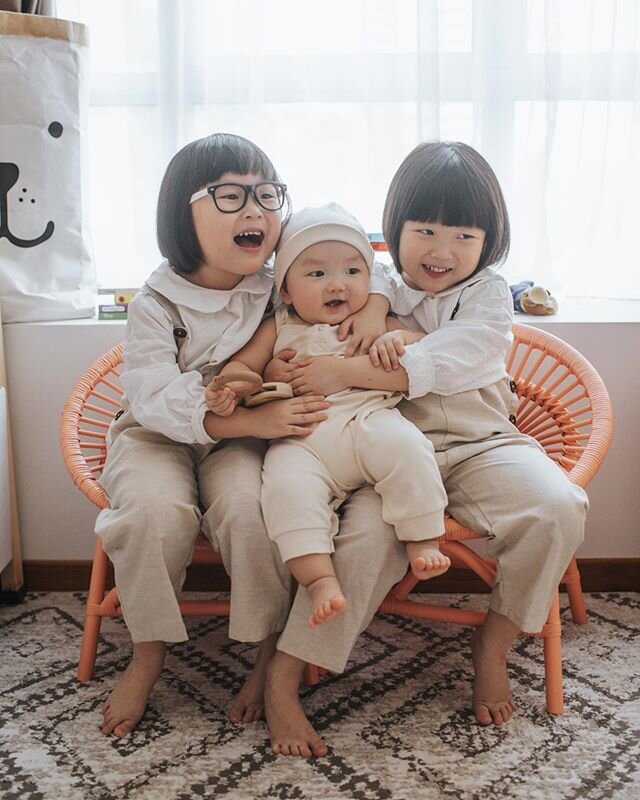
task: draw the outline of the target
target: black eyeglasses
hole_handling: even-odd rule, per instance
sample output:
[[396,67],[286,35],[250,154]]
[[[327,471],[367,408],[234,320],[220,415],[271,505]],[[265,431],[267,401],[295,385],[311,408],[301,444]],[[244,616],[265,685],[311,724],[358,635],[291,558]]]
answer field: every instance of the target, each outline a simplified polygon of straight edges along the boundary
[[189,200],[190,204],[208,195],[212,197],[217,209],[223,213],[233,213],[241,210],[246,204],[250,192],[257,203],[261,208],[270,211],[278,211],[284,206],[286,199],[286,192],[287,188],[285,184],[273,182],[262,182],[255,184],[248,184],[228,183],[211,185],[194,193]]

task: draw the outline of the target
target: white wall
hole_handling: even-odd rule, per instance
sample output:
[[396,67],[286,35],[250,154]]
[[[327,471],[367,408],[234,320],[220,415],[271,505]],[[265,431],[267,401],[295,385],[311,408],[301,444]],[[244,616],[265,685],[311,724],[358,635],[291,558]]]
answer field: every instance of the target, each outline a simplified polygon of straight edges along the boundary
[[[96,510],[72,484],[61,459],[58,438],[60,412],[71,387],[90,363],[123,337],[124,323],[79,320],[55,323],[5,324],[4,331],[20,522],[25,559],[87,559],[92,556]],[[522,321],[540,325],[562,338],[584,354],[601,374],[611,394],[616,419],[614,437],[607,461],[589,487],[591,505],[585,542],[577,555],[584,557],[640,557],[640,486],[639,482],[640,420],[638,399],[640,395],[640,319],[634,319],[636,313],[609,317],[620,321],[588,322],[573,321],[563,310],[558,317],[544,319],[523,317]]]

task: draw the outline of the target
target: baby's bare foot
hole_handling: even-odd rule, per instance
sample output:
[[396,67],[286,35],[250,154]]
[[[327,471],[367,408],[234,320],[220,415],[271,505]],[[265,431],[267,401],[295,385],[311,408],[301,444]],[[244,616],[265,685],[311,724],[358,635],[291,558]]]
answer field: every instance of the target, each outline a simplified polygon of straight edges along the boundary
[[309,593],[312,604],[312,612],[308,620],[309,627],[313,628],[337,616],[345,610],[347,604],[336,576],[328,576],[317,579],[305,587]]
[[260,643],[254,668],[232,704],[228,714],[229,720],[236,723],[250,723],[263,718],[264,714],[264,695],[267,666],[275,651],[275,646],[280,633],[274,633],[267,637]]
[[307,758],[325,756],[328,751],[327,746],[309,722],[300,703],[298,688],[303,665],[293,657],[277,651],[268,667],[265,691],[265,709],[268,728],[270,733],[272,750],[277,754]]
[[407,542],[406,545],[407,554],[412,572],[419,580],[424,580],[436,577],[442,574],[448,570],[451,563],[449,558],[441,553],[438,548],[437,541],[422,541],[420,542]]
[[102,708],[103,717],[102,734],[107,735],[112,733],[118,737],[123,737],[132,731],[140,721],[146,708],[147,701],[153,687],[160,676],[164,662],[166,647],[165,642],[143,642],[135,645],[132,661],[120,677],[116,685]]
[[474,667],[475,677],[473,696],[473,708],[476,719],[482,725],[494,724],[499,726],[507,722],[515,709],[515,706],[509,685],[506,660],[504,656],[494,653],[483,641],[483,632],[481,628],[474,631],[471,641],[472,657]]

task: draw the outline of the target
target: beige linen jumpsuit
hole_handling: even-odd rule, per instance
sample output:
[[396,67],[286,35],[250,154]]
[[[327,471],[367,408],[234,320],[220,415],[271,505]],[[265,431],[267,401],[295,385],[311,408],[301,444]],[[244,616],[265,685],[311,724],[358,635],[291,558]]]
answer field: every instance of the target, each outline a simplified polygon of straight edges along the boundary
[[[333,538],[339,529],[335,510],[351,491],[367,483],[372,484],[382,499],[383,520],[393,525],[400,541],[414,541],[437,538],[444,532],[444,511],[447,501],[430,442],[394,408],[402,398],[401,393],[371,389],[348,389],[329,396],[328,419],[317,425],[308,437],[275,440],[270,446],[264,461],[262,504],[267,532],[278,547],[284,561],[312,553],[330,553],[334,551]],[[328,355],[344,355],[348,342],[337,339],[338,325],[308,324],[287,307],[280,307],[275,316],[277,336],[273,353],[293,348],[297,359]],[[348,600],[352,581],[342,587]]]
[[[406,557],[392,530],[382,521],[380,499],[370,487],[358,491],[344,503],[334,562],[339,579],[347,586],[354,563],[360,565],[347,612],[313,632],[306,623],[311,610],[307,591],[301,589],[292,600],[292,579],[265,531],[260,501],[262,465],[266,442],[250,438],[221,442],[212,441],[202,426],[205,412],[203,374],[213,375],[250,339],[261,319],[270,296],[274,277],[267,268],[245,279],[232,291],[205,290],[188,282],[164,263],[148,278],[147,287],[130,303],[122,380],[129,408],[113,425],[107,463],[101,480],[112,505],[100,513],[95,528],[114,567],[124,615],[133,641],[183,641],[188,638],[177,599],[200,527],[220,554],[231,581],[230,638],[256,643],[272,632],[283,631],[277,647],[290,654],[337,672],[343,670],[355,642],[389,589],[406,572]],[[174,328],[181,329],[182,347],[177,346]],[[179,320],[168,308],[174,306]],[[158,294],[170,302],[158,301]]]

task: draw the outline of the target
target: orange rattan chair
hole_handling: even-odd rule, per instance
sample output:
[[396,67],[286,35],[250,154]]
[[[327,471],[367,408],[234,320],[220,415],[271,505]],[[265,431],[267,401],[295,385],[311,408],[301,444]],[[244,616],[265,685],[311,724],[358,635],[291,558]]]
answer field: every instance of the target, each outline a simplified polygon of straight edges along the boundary
[[[567,473],[571,481],[584,488],[598,470],[607,452],[612,432],[612,408],[604,383],[592,365],[579,353],[561,340],[543,330],[520,324],[513,324],[514,341],[507,363],[507,370],[515,381],[520,401],[516,416],[518,429],[537,439],[550,457]],[[472,626],[482,625],[486,615],[478,611],[421,603],[406,598],[418,581],[409,571],[404,579],[392,589],[380,607],[380,612],[397,614],[425,620],[443,621]],[[559,597],[556,593],[547,621],[539,635],[543,639],[547,710],[553,714],[563,714],[563,699]],[[477,540],[485,537],[461,525],[449,516],[440,544],[441,550],[452,560],[452,567],[471,569],[490,587],[496,579],[496,562],[482,557],[465,544],[465,540]],[[582,625],[587,621],[578,568],[574,556],[561,582],[567,588],[573,621]],[[320,672],[316,669],[313,677],[316,681]]]
[[[514,341],[507,366],[516,383],[521,400],[517,415],[518,429],[535,437],[575,483],[584,487],[597,471],[605,456],[611,436],[612,416],[610,401],[602,380],[592,366],[575,350],[551,334],[525,325],[514,324]],[[100,508],[108,507],[108,500],[98,481],[106,456],[106,432],[120,405],[119,367],[122,360],[122,345],[117,345],[93,364],[76,384],[63,409],[61,429],[61,446],[64,459],[75,484]],[[105,593],[108,560],[97,538],[94,557],[78,675],[79,680],[86,681],[92,677],[102,616],[120,616],[117,589]],[[481,625],[485,616],[482,612],[418,603],[406,598],[417,582],[410,573],[390,591],[379,611],[425,619],[448,621],[466,625]],[[563,707],[559,604],[556,596],[547,622],[540,634],[544,641],[547,707],[551,713],[561,714]],[[452,567],[472,568],[489,586],[495,581],[495,562],[480,557],[462,542],[485,537],[448,518],[440,547],[452,560]],[[574,621],[583,625],[587,620],[575,557],[562,578],[568,592]],[[227,615],[229,610],[228,601],[180,602],[184,615]],[[221,564],[220,559],[204,537],[199,537],[192,562]],[[318,682],[321,670],[308,664],[305,675],[307,683]]]
[[[123,391],[119,379],[124,345],[119,344],[95,361],[79,380],[67,400],[62,413],[60,436],[63,458],[76,486],[100,509],[108,507],[108,498],[97,480],[103,468],[106,456],[106,435],[111,421],[120,408]],[[102,618],[106,616],[122,616],[116,587],[106,592],[108,558],[102,547],[101,539],[97,536],[94,554],[81,650],[77,676],[80,681],[89,681],[93,675]],[[180,601],[182,615],[229,615],[229,604],[227,600],[206,600],[202,601]],[[192,563],[205,564],[222,564],[220,557],[202,534],[197,540]]]

